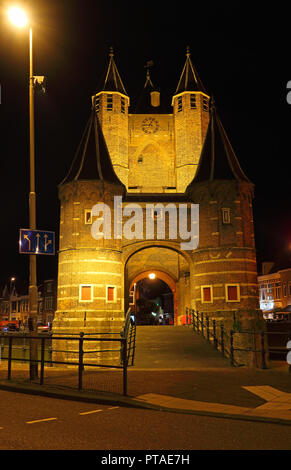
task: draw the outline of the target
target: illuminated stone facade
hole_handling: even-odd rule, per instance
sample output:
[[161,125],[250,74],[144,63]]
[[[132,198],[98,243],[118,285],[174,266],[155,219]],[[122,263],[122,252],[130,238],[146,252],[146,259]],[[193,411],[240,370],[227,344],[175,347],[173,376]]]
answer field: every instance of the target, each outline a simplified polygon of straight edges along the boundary
[[155,193],[184,192],[187,186],[193,178],[198,164],[209,120],[209,97],[192,64],[188,50],[185,64],[175,93],[172,99],[173,114],[161,113],[159,93],[155,89],[148,74],[145,88],[148,93],[145,98],[148,99],[148,106],[138,109],[136,113],[128,113],[130,101],[118,72],[111,51],[109,64],[103,89],[93,96],[92,100],[104,134],[114,169],[121,180],[126,186],[129,192]]
[[[116,331],[116,324],[122,325],[123,320],[123,264],[122,266],[120,240],[93,240],[91,233],[91,225],[85,221],[86,210],[91,208],[97,201],[103,201],[113,209],[113,194],[122,194],[120,187],[106,183],[101,188],[99,182],[93,181],[76,181],[64,185],[60,188],[61,212],[60,222],[61,226],[59,253],[58,292],[58,311],[66,312],[65,316],[56,314],[54,328],[80,333],[85,328],[86,332],[105,332]],[[106,297],[106,286],[115,286],[115,297],[113,302]],[[90,295],[82,297],[82,286],[90,286]]]
[[[243,173],[213,104],[194,68],[187,49],[186,60],[175,94],[172,99],[173,114],[163,113],[160,108],[160,98],[151,81],[148,72],[144,91],[148,101],[148,109],[140,109],[135,113],[128,113],[130,101],[116,67],[112,51],[104,85],[92,98],[92,114],[80,148],[80,154],[73,164],[69,174],[59,188],[61,205],[58,289],[58,306],[53,327],[56,332],[101,332],[120,331],[125,311],[129,304],[129,288],[135,278],[152,269],[171,277],[176,286],[176,300],[175,324],[179,325],[187,307],[196,308],[224,321],[231,328],[234,320],[249,328],[255,328],[261,319],[258,309],[258,292],[252,209],[253,185]],[[147,203],[178,204],[199,204],[199,243],[197,249],[183,252],[180,246],[181,238],[170,239],[168,231],[164,240],[146,239],[144,228],[140,239],[93,239],[91,229],[96,217],[90,212],[96,203],[105,202],[112,210],[112,220],[114,216],[114,200],[115,195],[123,195],[123,208],[132,202],[144,208]]]

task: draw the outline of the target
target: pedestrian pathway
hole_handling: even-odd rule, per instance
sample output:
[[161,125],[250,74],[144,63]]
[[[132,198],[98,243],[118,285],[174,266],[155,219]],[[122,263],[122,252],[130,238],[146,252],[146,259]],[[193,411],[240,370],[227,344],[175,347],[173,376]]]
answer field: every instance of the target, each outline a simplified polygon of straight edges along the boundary
[[181,370],[197,368],[205,368],[230,367],[230,361],[219,352],[202,337],[198,334],[193,332],[192,326],[174,326],[164,325],[162,326],[137,326],[136,331],[136,345],[135,364],[134,369],[177,369]]
[[227,418],[235,418],[239,419],[254,418],[257,420],[261,418],[270,422],[282,422],[291,425],[291,393],[286,393],[269,386],[256,386],[252,387],[243,387],[253,393],[265,398],[268,402],[255,408],[242,407],[218,403],[213,403],[182,399],[165,395],[151,394],[147,394],[135,398],[144,403],[159,406],[165,409],[180,410],[191,412],[190,411],[205,415],[213,415]]

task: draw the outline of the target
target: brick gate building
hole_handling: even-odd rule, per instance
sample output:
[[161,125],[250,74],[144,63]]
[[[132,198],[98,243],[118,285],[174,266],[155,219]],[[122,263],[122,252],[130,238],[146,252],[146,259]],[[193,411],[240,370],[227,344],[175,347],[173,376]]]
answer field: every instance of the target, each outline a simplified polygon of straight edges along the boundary
[[[258,309],[257,269],[254,239],[252,205],[254,187],[242,170],[215,108],[192,63],[189,50],[176,90],[172,98],[173,114],[163,112],[161,96],[153,84],[148,69],[142,96],[135,109],[130,113],[130,100],[120,76],[111,50],[109,56],[109,63],[103,87],[93,96],[91,114],[69,172],[58,188],[61,204],[58,288],[58,303],[53,326],[55,331],[119,331],[124,318],[124,312],[129,304],[129,291],[135,280],[150,271],[164,274],[175,292],[175,324],[180,325],[187,306],[219,316],[227,321],[233,317],[233,310],[238,311],[243,325],[253,327],[261,318]],[[181,250],[181,235],[172,238],[169,225],[170,213],[161,211],[160,207],[186,207],[190,218],[191,204],[199,204],[199,244],[192,250]],[[134,208],[138,205],[146,221],[151,207],[152,224],[165,223],[165,238],[147,237],[145,224],[141,227],[133,221]],[[99,238],[93,236],[92,226],[105,224],[106,214],[96,213],[96,203],[104,203],[111,209],[110,232]],[[132,237],[126,237],[116,229],[116,213],[123,209],[122,225],[131,224]]]

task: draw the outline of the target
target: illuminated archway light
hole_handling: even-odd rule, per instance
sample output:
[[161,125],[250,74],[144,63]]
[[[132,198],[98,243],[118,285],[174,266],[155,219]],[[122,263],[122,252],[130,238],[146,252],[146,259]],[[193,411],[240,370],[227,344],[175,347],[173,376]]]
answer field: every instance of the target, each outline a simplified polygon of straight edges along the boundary
[[159,279],[167,284],[174,294],[176,293],[176,282],[173,277],[166,273],[165,272],[154,269],[142,272],[134,277],[130,284],[130,290],[134,289],[133,288],[134,284],[138,284],[138,282],[142,280],[147,278],[150,279],[149,276],[151,274],[155,274],[155,279]]
[[166,273],[166,272],[155,269],[154,271],[150,270],[141,272],[133,278],[130,284],[130,288],[129,290],[130,292],[133,288],[134,284],[138,284],[141,280],[148,278],[150,274],[154,274],[156,275],[156,279],[158,279],[162,281],[166,284],[167,284],[170,289],[172,292],[174,299],[174,324],[177,325],[178,323],[178,309],[177,294],[176,281],[173,277]]
[[154,273],[150,273],[148,277],[150,278],[148,279],[152,279],[152,280],[156,278],[156,274]]

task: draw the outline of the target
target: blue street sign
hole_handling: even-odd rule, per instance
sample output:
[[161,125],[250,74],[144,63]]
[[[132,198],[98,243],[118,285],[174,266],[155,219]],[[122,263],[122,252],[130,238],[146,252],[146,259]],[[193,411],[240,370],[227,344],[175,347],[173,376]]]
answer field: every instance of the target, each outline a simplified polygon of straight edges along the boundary
[[19,252],[22,254],[38,254],[55,255],[55,233],[50,231],[36,230],[24,229],[20,229],[19,246]]

